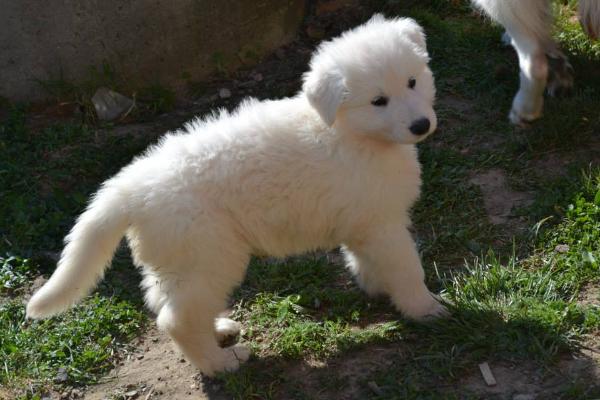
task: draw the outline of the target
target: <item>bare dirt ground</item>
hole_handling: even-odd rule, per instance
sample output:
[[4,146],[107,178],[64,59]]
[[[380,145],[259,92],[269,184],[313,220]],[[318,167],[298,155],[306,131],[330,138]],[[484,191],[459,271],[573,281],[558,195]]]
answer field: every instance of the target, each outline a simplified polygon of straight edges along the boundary
[[171,340],[166,335],[152,326],[144,335],[137,340],[136,349],[114,370],[99,384],[92,387],[85,393],[84,398],[91,400],[102,400],[108,398],[131,398],[154,399],[208,399],[199,373],[192,365],[187,362],[175,348]]
[[513,225],[519,225],[519,221],[514,218],[513,210],[517,207],[524,207],[532,203],[533,194],[518,191],[511,189],[507,182],[506,173],[501,169],[494,168],[482,173],[475,174],[469,181],[481,188],[484,202],[484,207],[488,217],[493,224],[502,225],[510,223]]

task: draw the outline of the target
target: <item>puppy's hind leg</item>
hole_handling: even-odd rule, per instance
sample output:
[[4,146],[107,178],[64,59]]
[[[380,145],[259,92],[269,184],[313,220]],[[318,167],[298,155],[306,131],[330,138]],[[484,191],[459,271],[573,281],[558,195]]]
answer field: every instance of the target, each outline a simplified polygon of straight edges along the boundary
[[159,327],[167,332],[188,360],[197,367],[205,374],[211,376],[216,372],[225,371],[234,371],[249,358],[250,352],[244,345],[238,344],[229,347],[221,348],[217,339],[224,333],[219,330],[217,315],[225,308],[228,296],[234,287],[240,283],[248,260],[245,256],[242,261],[239,257],[227,257],[222,254],[218,263],[206,263],[195,267],[184,275],[178,276],[178,281],[169,284],[167,299],[158,316],[157,323]]
[[381,228],[371,234],[367,238],[356,243],[347,243],[343,249],[350,271],[356,275],[359,285],[370,294],[385,294],[389,295],[396,308],[405,315],[410,318],[421,320],[447,315],[447,310],[427,288],[424,281],[424,272],[413,240],[405,225],[398,224]]
[[233,339],[240,333],[241,329],[241,324],[238,322],[226,317],[219,317],[215,319],[215,332],[217,340],[221,345],[228,342]]

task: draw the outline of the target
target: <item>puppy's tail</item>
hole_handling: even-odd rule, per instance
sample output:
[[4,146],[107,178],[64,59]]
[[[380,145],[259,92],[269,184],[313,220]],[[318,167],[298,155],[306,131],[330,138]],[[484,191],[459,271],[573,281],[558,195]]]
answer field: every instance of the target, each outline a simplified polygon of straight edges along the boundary
[[66,245],[63,251],[56,270],[46,284],[34,294],[27,305],[27,316],[31,318],[42,318],[51,316],[66,309],[83,298],[97,283],[102,277],[105,269],[110,262],[119,243],[128,225],[127,213],[125,209],[127,202],[124,194],[109,182],[95,196],[84,213],[78,218],[77,222],[65,240]]
[[579,21],[582,26],[584,31],[593,39],[598,39],[600,35],[600,1],[596,0],[579,0],[578,10],[579,12]]

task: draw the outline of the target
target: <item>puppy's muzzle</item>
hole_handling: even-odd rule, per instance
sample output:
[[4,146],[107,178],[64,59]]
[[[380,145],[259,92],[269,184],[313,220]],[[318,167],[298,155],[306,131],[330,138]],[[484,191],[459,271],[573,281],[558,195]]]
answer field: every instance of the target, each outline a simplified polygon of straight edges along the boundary
[[431,124],[429,119],[424,117],[414,121],[413,121],[409,128],[409,129],[414,135],[418,135],[419,136],[425,134],[429,131]]

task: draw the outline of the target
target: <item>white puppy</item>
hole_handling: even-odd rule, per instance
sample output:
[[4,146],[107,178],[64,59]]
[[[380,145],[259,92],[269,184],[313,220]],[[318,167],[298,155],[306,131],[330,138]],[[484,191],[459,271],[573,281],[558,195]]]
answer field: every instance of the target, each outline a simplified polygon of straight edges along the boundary
[[243,280],[250,255],[280,256],[342,245],[350,269],[367,293],[389,295],[397,309],[409,317],[419,319],[440,315],[445,311],[424,284],[424,273],[409,229],[409,211],[420,191],[420,169],[414,145],[436,129],[436,117],[432,108],[435,91],[422,29],[411,19],[386,19],[378,14],[368,22],[319,47],[304,78],[303,90],[296,97],[273,101],[245,100],[233,114],[225,112],[188,124],[185,131],[170,134],[103,185],[67,237],[65,250],[51,279],[29,300],[27,316],[40,319],[61,311],[85,296],[101,277],[123,235],[127,237],[136,264],[143,269],[147,305],[158,314],[157,325],[167,331],[189,360],[206,373],[235,369],[250,355],[242,344],[220,349],[216,336],[240,329],[233,321],[214,318],[225,308],[229,293]]

